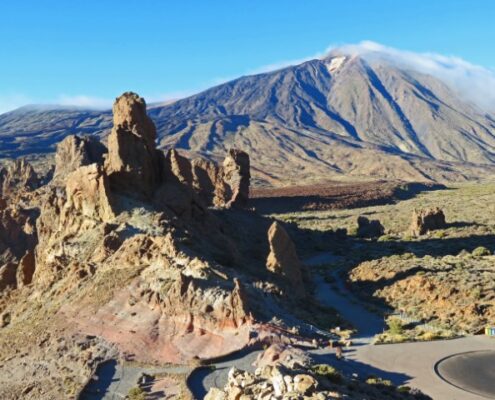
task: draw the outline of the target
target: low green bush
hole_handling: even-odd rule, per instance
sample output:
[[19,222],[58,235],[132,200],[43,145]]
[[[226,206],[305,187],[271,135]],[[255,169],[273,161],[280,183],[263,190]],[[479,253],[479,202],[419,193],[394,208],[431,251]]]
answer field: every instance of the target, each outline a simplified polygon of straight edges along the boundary
[[325,364],[318,364],[311,367],[312,371],[317,375],[329,379],[331,382],[336,383],[341,383],[343,378],[342,377],[341,373],[333,367],[329,365]]
[[145,392],[139,387],[134,387],[129,390],[127,397],[130,400],[145,400]]
[[491,254],[490,250],[485,247],[481,246],[479,246],[472,251],[472,255],[478,257],[491,255]]
[[403,334],[404,329],[403,324],[398,318],[389,318],[387,321],[387,325],[391,334],[395,335],[399,335]]

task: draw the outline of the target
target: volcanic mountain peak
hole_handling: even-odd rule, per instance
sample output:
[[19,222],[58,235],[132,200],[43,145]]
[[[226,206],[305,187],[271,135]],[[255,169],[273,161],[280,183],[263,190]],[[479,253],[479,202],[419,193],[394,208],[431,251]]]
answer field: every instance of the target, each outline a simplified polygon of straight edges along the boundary
[[[339,179],[350,177],[446,181],[484,178],[495,172],[495,118],[463,98],[455,89],[431,75],[419,71],[387,54],[383,55],[377,51],[361,52],[344,48],[334,50],[325,57],[271,72],[239,78],[170,104],[153,106],[148,113],[157,126],[158,148],[163,149],[176,148],[214,160],[222,159],[230,146],[250,152],[254,181],[278,185],[291,183],[286,179],[288,169],[294,183]],[[6,156],[51,152],[58,141],[69,134],[93,134],[105,139],[112,126],[111,113],[88,110],[14,111],[0,116],[0,152]]]

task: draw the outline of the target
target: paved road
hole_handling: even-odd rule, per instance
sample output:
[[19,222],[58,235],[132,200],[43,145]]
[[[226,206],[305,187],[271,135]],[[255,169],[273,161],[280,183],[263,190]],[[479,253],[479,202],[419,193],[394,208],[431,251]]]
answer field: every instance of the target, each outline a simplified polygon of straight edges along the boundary
[[459,354],[454,355],[440,361],[436,366],[436,371],[440,377],[454,386],[461,387],[473,393],[490,398],[495,399],[495,351],[478,351]]
[[[436,400],[479,400],[487,398],[463,390],[448,383],[439,377],[435,370],[437,362],[453,354],[484,350],[495,350],[495,340],[482,336],[474,336],[451,340],[383,345],[371,345],[370,342],[375,333],[381,332],[383,328],[383,321],[360,305],[358,300],[348,291],[335,273],[338,291],[321,279],[317,278],[317,295],[320,301],[334,307],[350,322],[357,327],[359,331],[357,343],[346,352],[346,361],[341,364],[341,369],[355,370],[363,376],[371,374],[378,375],[390,380],[397,385],[406,385],[418,388]],[[306,264],[310,266],[324,263],[325,255],[321,254],[308,260]],[[331,359],[328,354],[328,349],[318,352],[323,359]],[[467,372],[473,376],[478,373],[480,366]]]
[[126,364],[118,364],[116,360],[112,360],[99,365],[96,375],[98,380],[92,380],[86,387],[79,398],[81,400],[120,400],[125,398],[131,388],[137,386],[139,378],[143,373],[151,374],[164,373],[185,373],[189,372],[190,368],[185,366],[175,367],[144,367]]

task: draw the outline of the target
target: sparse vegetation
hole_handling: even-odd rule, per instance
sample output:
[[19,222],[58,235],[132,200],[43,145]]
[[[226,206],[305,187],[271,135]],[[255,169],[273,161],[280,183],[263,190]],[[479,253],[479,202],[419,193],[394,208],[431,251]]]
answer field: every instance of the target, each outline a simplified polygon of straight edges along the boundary
[[402,334],[404,330],[402,321],[398,318],[389,318],[387,321],[388,328],[389,330],[392,335],[402,335]]
[[318,376],[324,377],[334,383],[341,383],[343,379],[342,375],[341,374],[338,370],[331,366],[326,364],[319,364],[311,367],[311,370]]
[[483,246],[479,246],[473,250],[472,255],[478,257],[487,256],[491,255],[491,252],[487,248]]
[[[352,209],[291,213],[289,218],[301,228],[324,232],[343,228],[352,234],[357,216],[363,215],[368,218],[380,220],[387,232],[376,242],[354,238],[347,242],[347,248],[338,248],[344,256],[339,259],[339,267],[349,274],[343,278],[351,280],[351,289],[369,305],[373,305],[382,310],[387,307],[397,310],[404,310],[409,316],[421,321],[428,321],[439,328],[428,331],[409,327],[400,334],[387,331],[377,342],[394,342],[408,340],[432,340],[458,335],[467,332],[478,332],[495,317],[495,294],[492,283],[495,279],[494,255],[495,245],[495,212],[491,204],[495,204],[495,183],[459,185],[450,189],[422,193],[416,197],[393,205],[382,205]],[[408,232],[413,209],[431,208],[439,205],[445,214],[448,228],[431,232],[419,238],[411,237]],[[333,243],[329,243],[327,249],[333,253]],[[289,214],[276,215],[283,220]]]
[[145,400],[146,398],[144,390],[139,387],[134,387],[129,390],[127,397],[128,400]]

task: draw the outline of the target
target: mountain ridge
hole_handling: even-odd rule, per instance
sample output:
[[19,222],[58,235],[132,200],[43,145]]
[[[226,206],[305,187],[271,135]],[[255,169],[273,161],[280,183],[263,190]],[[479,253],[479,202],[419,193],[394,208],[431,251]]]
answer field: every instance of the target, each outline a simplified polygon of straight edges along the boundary
[[[495,117],[459,97],[455,90],[432,76],[394,65],[386,61],[339,53],[332,53],[327,57],[265,73],[241,77],[172,103],[150,107],[149,112],[157,127],[158,145],[161,149],[174,148],[210,159],[220,159],[230,147],[238,147],[253,155],[253,171],[258,183],[281,185],[302,181],[307,183],[320,180],[352,178],[356,177],[432,181],[454,181],[484,178],[495,173]],[[111,127],[111,111],[51,109],[47,110],[18,110],[0,115],[0,151],[4,157],[53,152],[55,144],[69,134],[93,134],[104,139]]]

